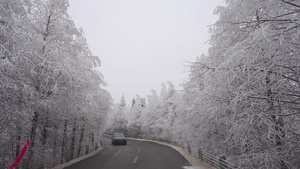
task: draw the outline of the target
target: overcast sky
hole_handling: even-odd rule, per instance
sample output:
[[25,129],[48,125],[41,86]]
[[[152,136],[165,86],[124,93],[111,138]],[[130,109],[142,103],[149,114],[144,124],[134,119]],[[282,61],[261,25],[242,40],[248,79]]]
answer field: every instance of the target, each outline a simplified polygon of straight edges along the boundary
[[124,95],[127,104],[130,104],[133,97],[138,94],[142,97],[151,94],[150,90],[154,89],[159,93],[161,88],[161,84],[170,81],[175,85],[176,89],[180,90],[179,85],[183,82],[188,79],[188,68],[184,67],[185,61],[195,61],[196,57],[207,52],[208,46],[205,42],[209,39],[208,26],[214,23],[219,17],[213,14],[215,7],[224,5],[223,0],[69,0],[70,4],[69,10],[69,14],[78,28],[82,28],[92,53],[100,57],[102,64],[100,70],[104,75],[105,81],[109,84],[104,88],[110,92],[115,102],[119,102],[122,95]]

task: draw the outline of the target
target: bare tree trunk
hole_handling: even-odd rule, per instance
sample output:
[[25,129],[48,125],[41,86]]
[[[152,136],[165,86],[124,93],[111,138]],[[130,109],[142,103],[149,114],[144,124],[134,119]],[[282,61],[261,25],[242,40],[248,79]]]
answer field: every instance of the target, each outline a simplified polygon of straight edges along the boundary
[[[48,123],[48,118],[47,116],[43,124],[42,136],[40,140],[42,143],[42,149],[41,158],[43,161],[43,156],[45,155],[43,155],[45,151],[46,147],[47,136],[48,130],[47,130],[49,122]],[[42,165],[41,168],[44,168],[44,165]]]
[[[280,168],[283,169],[288,169],[288,168],[284,160],[281,156],[282,147],[284,143],[283,137],[284,139],[285,135],[285,134],[283,130],[282,130],[284,126],[284,122],[282,118],[283,117],[280,117],[278,113],[277,115],[275,111],[274,101],[275,103],[274,98],[272,90],[270,86],[271,81],[270,78],[270,72],[267,72],[266,82],[267,88],[268,86],[267,93],[269,107],[269,111],[271,114],[271,119],[272,119],[275,131],[275,146],[280,155]],[[280,104],[282,103],[278,103],[279,105],[279,107],[281,107]],[[278,110],[280,111],[282,110]],[[278,112],[280,113],[282,112]]]
[[75,147],[75,143],[76,129],[76,121],[75,119],[73,126],[72,137],[71,141],[70,154],[70,159],[71,161],[74,157],[73,156]]
[[30,169],[29,167],[29,163],[31,162],[33,154],[33,150],[35,142],[35,138],[37,126],[38,116],[38,112],[36,111],[35,110],[34,115],[32,121],[32,126],[30,134],[30,144],[28,148],[28,157],[25,161],[24,159],[23,165],[25,165],[21,168]]
[[47,116],[46,119],[47,120],[45,120],[42,132],[42,136],[41,141],[43,146],[45,146],[46,145],[47,137],[48,130],[46,129],[49,127],[48,123],[49,125],[48,118]]
[[92,143],[92,149],[94,145],[94,132],[91,133]]
[[[54,139],[53,148],[53,157],[56,162],[56,156],[57,150],[56,152],[57,148],[57,141],[58,140]],[[58,128],[56,123],[54,127],[54,128],[56,132]],[[55,136],[55,138],[56,138],[56,137]]]
[[77,153],[77,157],[79,157],[81,152],[82,146],[81,144],[83,139],[84,131],[84,125],[81,129],[81,133],[80,136],[78,149]]
[[62,165],[64,161],[64,157],[66,142],[66,140],[65,140],[67,136],[66,129],[67,131],[67,122],[69,121],[65,120],[64,126],[64,130],[62,144],[61,149],[62,147],[61,152],[61,163]]
[[[21,128],[17,123],[18,127],[17,125],[18,133],[17,138],[16,149],[15,153],[16,159],[18,157],[20,153],[20,149],[21,137]],[[19,169],[19,166],[17,166],[16,169]]]

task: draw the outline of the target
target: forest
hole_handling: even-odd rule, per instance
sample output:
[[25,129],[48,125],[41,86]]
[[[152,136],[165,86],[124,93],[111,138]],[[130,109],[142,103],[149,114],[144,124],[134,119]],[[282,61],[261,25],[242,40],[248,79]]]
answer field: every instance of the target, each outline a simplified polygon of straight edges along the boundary
[[9,168],[19,156],[27,140],[30,140],[26,153],[16,168],[28,169],[43,168],[51,168],[59,164],[64,163],[94,150],[100,146],[100,131],[106,120],[106,114],[111,110],[112,100],[109,92],[100,87],[106,84],[101,73],[95,69],[101,64],[99,58],[91,53],[81,30],[77,29],[67,13],[68,0],[1,0],[0,11],[0,139],[0,168]]
[[109,114],[109,123],[105,132],[109,133],[116,131],[124,132],[129,137],[144,138],[169,142],[184,147],[192,146],[218,157],[223,157],[238,168],[300,168],[300,84],[300,1],[288,0],[226,0],[226,6],[215,8],[215,14],[219,15],[219,19],[214,25],[210,26],[210,47],[208,53],[198,57],[196,62],[188,63],[190,69],[189,80],[182,83],[183,90],[176,90],[172,83],[162,84],[160,94],[153,90],[151,95],[146,96],[146,100],[137,95],[127,107],[123,96],[120,101],[113,109],[113,113]]
[[16,161],[26,142],[30,140],[26,153],[16,168],[21,169],[51,168],[93,151],[101,146],[102,131],[109,134],[116,131],[123,132],[129,137],[144,138],[172,143],[183,147],[190,146],[219,157],[223,157],[238,168],[300,168],[300,48],[300,1],[292,0],[225,0],[225,6],[220,6],[215,9],[215,13],[220,19],[210,27],[209,49],[207,54],[203,54],[194,62],[187,63],[189,70],[189,79],[181,84],[182,90],[176,90],[172,82],[162,83],[161,91],[151,90],[151,94],[143,98],[138,95],[127,104],[123,96],[118,104],[114,104],[111,94],[102,87],[107,85],[101,72],[97,69],[101,64],[99,57],[93,55],[89,48],[82,29],[77,28],[67,12],[69,0],[0,0],[0,155],[0,166],[7,169]]

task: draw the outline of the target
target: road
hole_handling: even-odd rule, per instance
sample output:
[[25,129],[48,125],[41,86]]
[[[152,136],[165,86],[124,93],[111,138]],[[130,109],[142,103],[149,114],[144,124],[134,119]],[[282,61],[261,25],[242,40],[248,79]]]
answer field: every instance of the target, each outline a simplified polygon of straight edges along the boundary
[[182,169],[192,165],[179,153],[179,152],[169,147],[151,142],[130,140],[127,141],[127,145],[119,145],[115,146],[111,145],[111,141],[108,137],[103,139],[104,148],[98,153],[90,157],[69,166],[64,169]]

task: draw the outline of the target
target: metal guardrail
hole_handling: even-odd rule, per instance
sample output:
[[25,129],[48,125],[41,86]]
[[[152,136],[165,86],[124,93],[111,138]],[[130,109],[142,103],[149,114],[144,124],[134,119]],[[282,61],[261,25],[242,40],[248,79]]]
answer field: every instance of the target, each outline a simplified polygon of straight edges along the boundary
[[186,146],[188,147],[184,147],[189,153],[198,158],[202,161],[203,161],[209,164],[213,167],[217,169],[238,169],[239,167],[235,164],[231,163],[227,161],[225,156],[218,157],[213,155],[206,152],[204,152],[200,149],[196,148],[192,149],[193,148],[189,145]]

